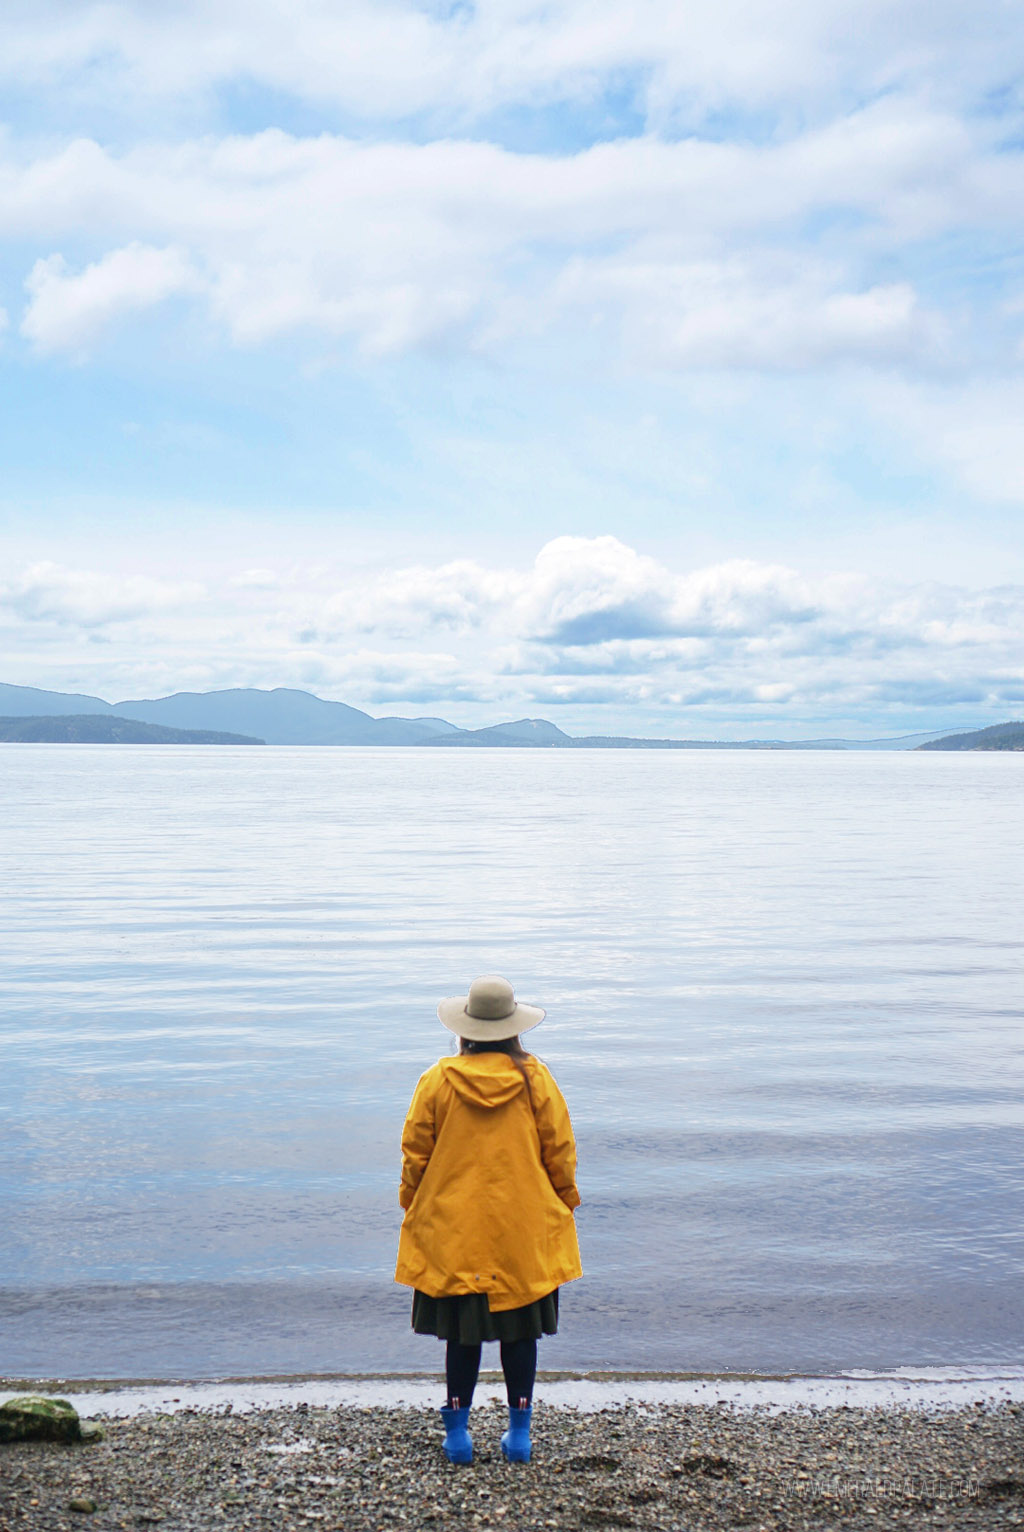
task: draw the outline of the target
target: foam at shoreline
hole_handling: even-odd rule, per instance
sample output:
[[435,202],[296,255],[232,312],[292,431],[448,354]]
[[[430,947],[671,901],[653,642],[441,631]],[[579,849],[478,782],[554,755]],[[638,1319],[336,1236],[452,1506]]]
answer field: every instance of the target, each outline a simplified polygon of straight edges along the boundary
[[[537,1397],[546,1407],[590,1413],[625,1404],[721,1404],[737,1409],[868,1408],[950,1410],[982,1403],[1024,1402],[1024,1374],[1006,1369],[955,1369],[901,1368],[882,1373],[853,1370],[830,1376],[774,1376],[558,1375],[538,1378]],[[46,1380],[45,1384],[0,1384],[0,1401],[30,1388],[67,1397],[83,1415],[125,1418],[147,1413],[176,1413],[184,1410],[243,1413],[305,1404],[311,1407],[436,1407],[441,1386],[439,1376],[362,1376],[298,1379],[240,1379],[187,1382],[104,1383],[98,1380]],[[476,1400],[481,1404],[504,1398],[500,1374],[482,1373]]]

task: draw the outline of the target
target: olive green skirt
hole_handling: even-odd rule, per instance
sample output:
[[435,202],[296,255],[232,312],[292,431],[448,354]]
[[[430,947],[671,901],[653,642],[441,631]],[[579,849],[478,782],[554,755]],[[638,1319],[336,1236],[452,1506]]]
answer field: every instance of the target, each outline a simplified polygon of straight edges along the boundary
[[519,1308],[494,1312],[489,1307],[487,1295],[482,1293],[434,1298],[414,1289],[412,1305],[412,1326],[415,1332],[454,1340],[464,1345],[474,1345],[489,1341],[519,1341],[557,1333],[559,1292],[557,1288],[540,1299]]

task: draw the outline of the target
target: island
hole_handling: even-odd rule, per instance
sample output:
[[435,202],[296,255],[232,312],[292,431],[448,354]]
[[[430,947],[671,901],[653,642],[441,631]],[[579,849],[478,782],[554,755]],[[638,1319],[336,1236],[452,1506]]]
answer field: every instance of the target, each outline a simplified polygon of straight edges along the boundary
[[221,745],[263,745],[265,741],[255,737],[218,731],[177,729],[120,717],[113,717],[97,714],[30,717],[0,717],[0,743],[154,744]]
[[924,743],[916,748],[922,750],[965,751],[1024,751],[1024,722],[1013,721],[969,732],[950,735]]

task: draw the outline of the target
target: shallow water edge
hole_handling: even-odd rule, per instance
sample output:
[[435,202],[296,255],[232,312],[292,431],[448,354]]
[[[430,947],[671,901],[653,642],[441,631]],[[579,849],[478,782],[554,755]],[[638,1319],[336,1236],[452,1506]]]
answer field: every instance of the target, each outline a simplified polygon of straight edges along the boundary
[[[941,1411],[1024,1402],[1024,1373],[1001,1369],[959,1369],[899,1368],[881,1374],[857,1370],[826,1376],[729,1374],[603,1373],[598,1374],[538,1373],[538,1400],[544,1407],[592,1413],[624,1405],[717,1405],[739,1410],[833,1409],[839,1407]],[[82,1415],[127,1418],[147,1413],[165,1415],[185,1412],[242,1413],[301,1405],[316,1408],[419,1408],[437,1405],[441,1374],[364,1374],[293,1378],[226,1379],[195,1382],[136,1380],[0,1379],[0,1401],[26,1391],[56,1393],[69,1400]],[[501,1373],[483,1371],[478,1386],[478,1405],[504,1401]]]

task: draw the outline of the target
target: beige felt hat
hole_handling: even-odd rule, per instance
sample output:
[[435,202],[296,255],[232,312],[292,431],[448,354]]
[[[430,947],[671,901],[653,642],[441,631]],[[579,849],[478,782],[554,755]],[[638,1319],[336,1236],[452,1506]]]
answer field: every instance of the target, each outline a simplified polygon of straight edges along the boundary
[[451,997],[441,1001],[437,1009],[438,1018],[446,1028],[460,1036],[478,1042],[504,1040],[535,1027],[545,1018],[545,1009],[516,1002],[512,985],[499,975],[485,975],[474,980],[468,995]]

